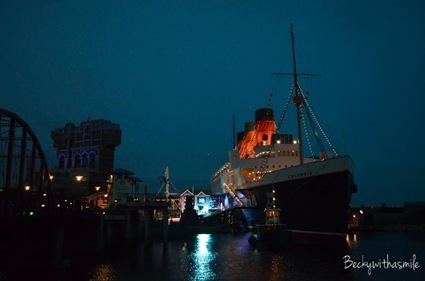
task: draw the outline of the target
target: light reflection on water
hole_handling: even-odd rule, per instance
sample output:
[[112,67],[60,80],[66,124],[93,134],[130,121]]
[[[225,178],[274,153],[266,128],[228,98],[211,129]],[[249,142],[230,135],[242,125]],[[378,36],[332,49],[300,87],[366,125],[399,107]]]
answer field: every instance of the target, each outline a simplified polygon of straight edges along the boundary
[[211,234],[198,234],[196,237],[195,247],[195,251],[191,253],[188,257],[189,261],[189,272],[191,273],[190,280],[215,280],[217,276],[213,269],[213,265],[218,254],[212,250],[212,239]]
[[355,260],[361,260],[361,256],[376,260],[388,253],[394,258],[405,259],[414,252],[420,260],[422,270],[422,262],[425,255],[425,250],[423,237],[418,238],[411,234],[398,233],[394,234],[375,234],[363,233],[358,235],[347,237],[347,248],[342,249],[320,248],[316,249],[310,247],[293,249],[286,251],[259,251],[251,247],[248,243],[248,235],[235,235],[201,234],[179,240],[170,240],[168,250],[164,252],[161,241],[155,241],[151,249],[147,251],[143,246],[143,241],[137,245],[128,245],[115,254],[115,259],[110,258],[114,255],[109,254],[108,259],[100,262],[92,267],[91,275],[82,280],[100,281],[139,280],[189,280],[193,281],[214,280],[311,280],[389,280],[396,275],[402,280],[417,280],[417,277],[424,277],[424,271],[415,272],[375,269],[372,276],[368,276],[366,269],[344,269],[342,257],[348,254]]
[[271,268],[270,281],[279,280],[283,277],[282,274],[282,269],[286,267],[284,263],[284,259],[285,260],[283,256],[279,256],[275,255],[277,256],[273,256],[271,260]]
[[91,278],[88,280],[93,281],[113,281],[115,280],[115,276],[114,269],[112,265],[100,265],[96,267],[93,270]]

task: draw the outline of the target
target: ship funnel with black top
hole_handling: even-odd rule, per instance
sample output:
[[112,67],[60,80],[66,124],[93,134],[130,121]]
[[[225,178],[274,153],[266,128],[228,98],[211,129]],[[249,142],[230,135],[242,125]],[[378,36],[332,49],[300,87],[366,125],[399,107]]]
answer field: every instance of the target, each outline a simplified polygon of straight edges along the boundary
[[263,108],[255,111],[256,128],[257,136],[257,146],[266,145],[271,145],[272,136],[277,133],[276,132],[276,125],[274,119],[274,114],[273,109],[269,108]]
[[243,132],[243,140],[242,138],[239,142],[239,139],[242,135],[238,133],[238,148],[240,156],[240,158],[247,158],[253,155],[255,150],[255,147],[257,143],[256,136],[256,122],[246,122],[245,125],[245,131]]

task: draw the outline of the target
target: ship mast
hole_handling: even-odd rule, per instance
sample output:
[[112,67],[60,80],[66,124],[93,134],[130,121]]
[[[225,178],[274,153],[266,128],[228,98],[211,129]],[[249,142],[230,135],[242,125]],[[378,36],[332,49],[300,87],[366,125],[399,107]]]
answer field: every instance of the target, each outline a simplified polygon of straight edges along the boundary
[[168,204],[169,200],[170,192],[169,185],[170,187],[169,173],[168,166],[166,166],[165,174],[164,178],[165,182],[165,191],[166,201]]
[[295,48],[293,26],[291,22],[290,26],[291,38],[292,47],[293,65],[293,75],[294,79],[295,95],[293,98],[293,102],[296,107],[297,115],[297,129],[298,133],[299,153],[299,157],[300,165],[303,164],[303,144],[302,139],[301,118],[301,108],[300,108],[303,102],[302,96],[300,94],[301,90],[298,81],[298,76],[296,66]]
[[[299,148],[299,158],[300,164],[304,164],[303,157],[303,143],[302,139],[301,116],[301,112],[302,108],[301,107],[304,103],[302,92],[298,80],[298,76],[320,76],[319,74],[299,73],[297,71],[296,63],[294,35],[293,29],[293,25],[291,22],[290,28],[292,48],[293,66],[293,73],[281,72],[276,72],[271,74],[278,75],[290,75],[294,77],[294,82],[295,94],[293,98],[293,102],[296,107],[297,115],[297,128]],[[292,90],[291,93],[292,96]]]

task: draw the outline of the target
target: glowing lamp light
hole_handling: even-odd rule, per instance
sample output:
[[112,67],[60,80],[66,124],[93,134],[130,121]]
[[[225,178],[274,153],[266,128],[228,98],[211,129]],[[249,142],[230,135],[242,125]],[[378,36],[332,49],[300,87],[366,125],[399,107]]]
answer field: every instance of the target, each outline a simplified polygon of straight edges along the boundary
[[29,191],[30,190],[30,186],[28,185],[25,186],[25,191]]
[[297,144],[297,140],[295,140],[294,139],[293,144]]
[[95,190],[98,191],[99,191],[101,187],[99,186],[95,186]]
[[78,182],[82,181],[84,177],[80,175],[76,175],[78,176],[75,176],[75,178]]

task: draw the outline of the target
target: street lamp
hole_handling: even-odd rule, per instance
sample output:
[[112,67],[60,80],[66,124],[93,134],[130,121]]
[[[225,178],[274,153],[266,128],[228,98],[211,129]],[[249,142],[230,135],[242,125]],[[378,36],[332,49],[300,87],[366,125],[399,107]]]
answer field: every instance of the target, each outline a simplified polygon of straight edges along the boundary
[[77,183],[76,183],[74,192],[73,197],[74,195],[74,208],[78,208],[77,209],[81,207],[80,189],[82,188],[81,184],[79,183],[84,182],[88,179],[85,176],[81,175],[77,175],[74,177]]
[[78,182],[85,181],[85,180],[84,176],[80,175],[76,175],[78,176],[75,176],[75,178]]

